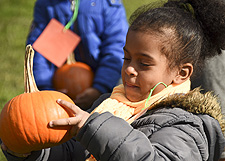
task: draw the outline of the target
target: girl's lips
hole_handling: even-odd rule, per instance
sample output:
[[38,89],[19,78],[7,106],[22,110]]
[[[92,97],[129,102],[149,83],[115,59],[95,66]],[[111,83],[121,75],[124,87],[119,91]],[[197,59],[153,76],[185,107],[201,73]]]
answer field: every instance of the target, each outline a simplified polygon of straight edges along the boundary
[[131,87],[138,87],[138,86],[128,82],[126,82],[126,86]]

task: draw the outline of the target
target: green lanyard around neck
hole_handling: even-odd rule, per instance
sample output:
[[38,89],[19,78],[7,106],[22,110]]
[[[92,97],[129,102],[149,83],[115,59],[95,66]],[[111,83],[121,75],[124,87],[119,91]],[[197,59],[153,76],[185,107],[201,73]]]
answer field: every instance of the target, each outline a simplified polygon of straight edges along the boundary
[[151,97],[153,92],[158,85],[163,84],[167,89],[167,85],[165,83],[161,82],[157,83],[150,91],[150,93],[147,99],[146,98],[145,106],[142,110],[146,109],[148,106],[148,102],[150,98]]
[[78,13],[79,6],[80,2],[79,0],[75,0],[75,7],[73,15],[69,22],[68,22],[64,28],[65,30],[66,28],[66,30],[70,28],[75,21],[77,17]]

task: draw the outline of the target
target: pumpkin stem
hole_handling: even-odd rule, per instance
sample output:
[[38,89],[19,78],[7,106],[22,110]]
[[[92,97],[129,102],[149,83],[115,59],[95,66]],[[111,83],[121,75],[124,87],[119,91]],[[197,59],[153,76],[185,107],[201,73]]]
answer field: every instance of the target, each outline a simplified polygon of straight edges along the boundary
[[72,64],[76,62],[75,58],[74,53],[72,53],[68,56],[67,60],[67,64]]
[[33,74],[33,63],[34,51],[31,45],[27,45],[26,48],[25,58],[24,65],[24,79],[25,93],[30,93],[39,91],[36,85],[36,84]]

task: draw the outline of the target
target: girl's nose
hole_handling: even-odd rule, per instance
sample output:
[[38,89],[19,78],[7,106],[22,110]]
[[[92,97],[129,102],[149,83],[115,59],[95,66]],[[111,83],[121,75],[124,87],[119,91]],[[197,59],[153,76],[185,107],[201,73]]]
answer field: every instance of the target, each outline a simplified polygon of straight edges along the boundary
[[132,76],[137,76],[137,72],[133,66],[127,66],[127,68],[125,70],[126,74]]

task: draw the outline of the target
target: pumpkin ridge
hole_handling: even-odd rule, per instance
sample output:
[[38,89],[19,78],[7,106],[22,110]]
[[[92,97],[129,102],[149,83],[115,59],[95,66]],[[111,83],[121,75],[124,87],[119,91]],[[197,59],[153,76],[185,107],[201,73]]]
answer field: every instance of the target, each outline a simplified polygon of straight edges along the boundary
[[[16,106],[21,108],[17,108],[19,112],[17,112],[18,116],[19,119],[20,117],[20,121],[18,122],[22,122],[22,125],[24,125],[24,121],[22,116],[21,113],[23,112],[21,107],[24,107],[20,105],[23,103],[23,99],[22,99],[24,95],[20,95],[17,97],[17,101],[19,105]],[[23,135],[24,136],[26,137],[23,137],[26,142],[28,142],[28,139],[25,128],[26,127],[22,126],[18,129],[20,129],[20,131]],[[17,142],[21,142],[17,139],[14,139],[19,141]]]
[[[11,106],[15,100],[15,98],[11,99],[9,102],[9,106],[8,107],[10,108],[7,108],[7,113],[11,113],[10,109],[11,107]],[[7,128],[10,129],[10,133],[9,134],[13,135],[14,138],[15,136],[15,132],[12,131],[14,130],[10,127],[11,128]],[[10,121],[6,121],[8,122],[11,122],[11,119],[11,117],[8,117],[8,120],[10,120]],[[17,139],[13,139],[17,141],[15,142],[19,143],[19,140]],[[9,143],[12,148],[13,146],[13,144]],[[20,144],[16,144],[18,145]]]
[[[57,141],[59,141],[60,140],[61,142],[60,135],[58,130],[57,135]],[[57,108],[57,117],[59,117],[59,108]]]
[[[43,126],[45,127],[45,128],[43,132],[44,132],[46,136],[47,133],[48,136],[43,139],[46,139],[41,141],[45,143],[46,145],[46,142],[48,146],[50,142],[51,137],[52,139],[51,133],[47,130],[46,132],[46,127],[47,126],[48,129],[48,125],[48,123],[50,119],[48,113],[45,112],[48,111],[49,113],[48,108],[52,108],[52,107],[46,107],[49,105],[45,104],[41,105],[43,106],[42,110],[45,116],[44,115],[45,120],[44,119],[43,123],[46,122],[47,124],[47,125],[46,125]],[[39,93],[40,96],[43,101],[41,102],[46,102],[45,100],[49,100],[50,101],[47,101],[51,103],[50,105],[51,106],[52,103],[51,104],[52,101],[51,93],[50,93],[46,91],[41,91],[41,93]],[[49,129],[49,130],[53,130],[51,129]],[[42,138],[41,136],[40,140]]]
[[[37,110],[33,108],[33,104],[36,105],[33,101],[37,98],[39,98],[41,97],[39,96],[35,98],[34,100],[31,94],[30,95],[31,99],[32,111],[34,112],[32,112],[35,124],[36,125],[38,125],[38,121],[37,117],[35,113],[38,113],[35,111]],[[39,142],[43,143],[41,139],[40,133],[39,132],[41,131],[39,131],[37,126],[35,126],[36,132],[35,134],[38,135],[38,140],[39,138],[38,142]],[[35,97],[36,95],[37,94],[41,95],[39,94],[41,93],[36,93],[35,92]],[[35,142],[37,142],[37,141],[36,139]],[[43,106],[42,104],[41,106]],[[42,112],[41,114],[43,114]],[[35,138],[37,138],[36,136]]]
[[[29,93],[26,94],[29,95],[30,99],[27,100],[31,100],[29,102],[30,105],[28,106],[31,107],[32,112],[28,114],[31,115],[32,113],[32,116],[35,120],[35,116],[32,106],[33,108],[33,104],[32,95]],[[28,145],[33,144],[34,141],[30,139],[30,137],[28,133],[27,132],[26,127],[22,126],[24,127],[24,131],[26,131],[24,133],[27,139],[28,140],[26,140]],[[32,126],[32,127],[29,126],[28,128],[32,128],[32,130],[36,129],[36,131],[37,131],[36,127]],[[23,122],[23,125],[26,125],[27,124],[24,119],[21,120],[23,120],[22,124]],[[22,104],[20,107],[24,107]],[[24,110],[22,108],[19,109]],[[23,97],[25,96],[23,95],[22,95]],[[35,122],[36,124],[36,121]]]
[[[59,131],[55,131],[54,135],[55,134],[54,137],[56,137],[56,134],[57,134],[57,140],[59,140],[59,138],[60,136],[59,136]],[[53,100],[54,99],[56,101],[55,98],[52,95],[49,95],[52,98],[50,100]],[[48,133],[49,134],[49,138],[51,138],[50,133]],[[57,118],[58,118],[59,114],[57,115]],[[47,118],[46,116],[47,120],[49,120],[49,118]],[[58,108],[57,108],[57,111],[58,111]],[[56,133],[56,132],[58,132]]]

